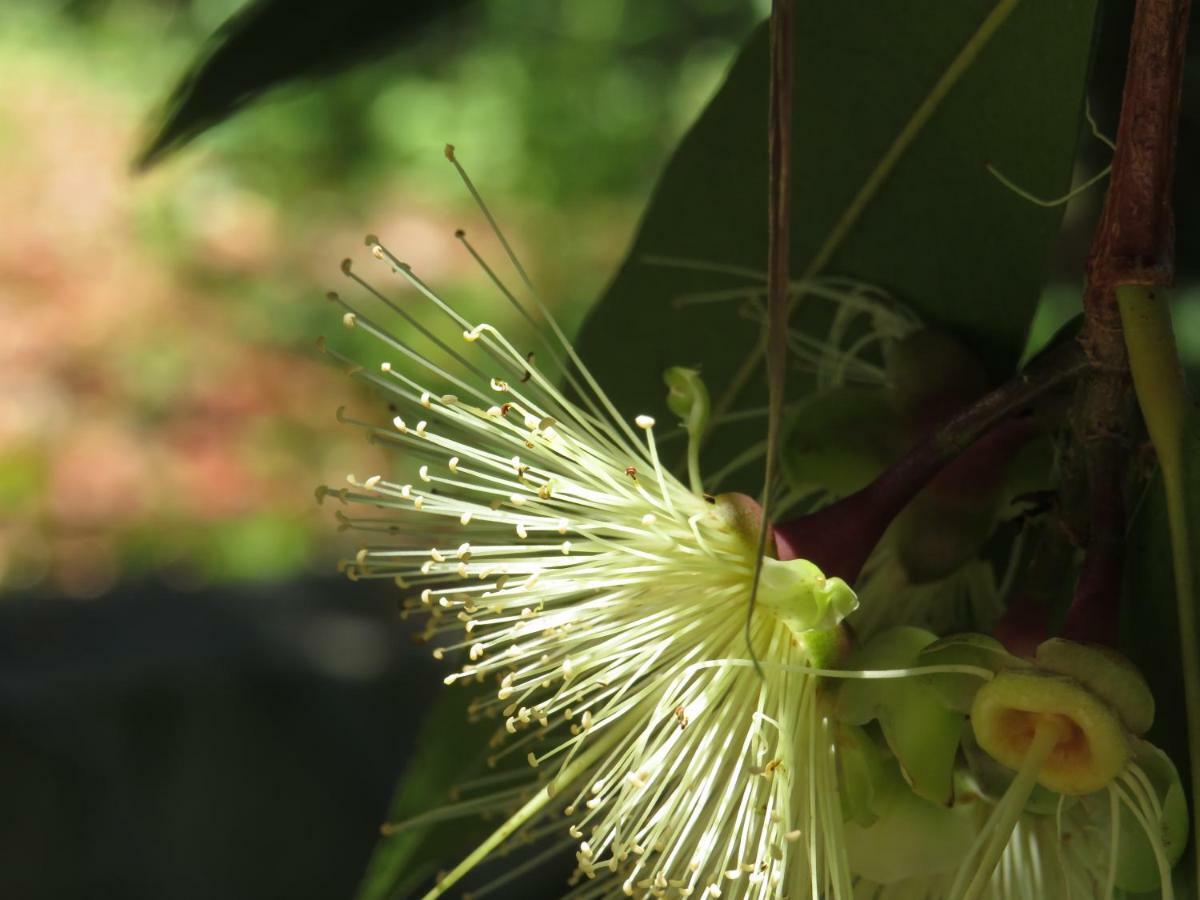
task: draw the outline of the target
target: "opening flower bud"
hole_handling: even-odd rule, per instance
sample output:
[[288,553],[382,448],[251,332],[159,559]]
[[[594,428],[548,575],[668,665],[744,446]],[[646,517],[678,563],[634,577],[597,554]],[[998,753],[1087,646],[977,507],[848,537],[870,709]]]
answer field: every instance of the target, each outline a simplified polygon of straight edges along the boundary
[[1097,696],[1071,678],[1036,670],[1004,671],[978,690],[971,710],[971,722],[978,743],[989,755],[1008,767],[1019,770],[1027,760],[1039,733],[1051,732],[1053,738],[1036,770],[1036,782],[1061,794],[1080,795],[1106,788],[1124,767],[1130,756],[1130,740],[1116,713]]
[[1155,702],[1149,687],[1141,673],[1126,657],[1107,647],[1079,643],[1056,638],[1043,643],[1036,649],[1035,660],[1040,669],[1071,677],[1108,704],[1119,716],[1127,728],[1135,734],[1143,734],[1154,724]]
[[684,367],[671,367],[664,372],[664,381],[668,389],[666,404],[671,412],[678,416],[685,429],[691,434],[700,433],[707,425],[710,412],[710,403],[708,391],[701,378],[698,370]]
[[671,412],[678,416],[688,436],[687,461],[690,486],[694,492],[701,493],[703,489],[699,465],[699,452],[702,439],[709,424],[711,406],[708,391],[697,370],[683,367],[671,367],[664,372],[664,382],[668,388],[667,405]]

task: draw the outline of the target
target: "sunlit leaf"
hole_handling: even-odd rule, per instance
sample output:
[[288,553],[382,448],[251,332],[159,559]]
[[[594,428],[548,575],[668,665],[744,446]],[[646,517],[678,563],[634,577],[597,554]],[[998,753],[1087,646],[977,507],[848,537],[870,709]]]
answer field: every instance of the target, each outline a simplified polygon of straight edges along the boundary
[[228,118],[272,87],[342,69],[420,36],[428,25],[466,4],[470,0],[410,0],[393,4],[367,0],[253,0],[226,22],[211,38],[172,91],[149,138],[137,158],[137,167],[148,168],[204,131]]

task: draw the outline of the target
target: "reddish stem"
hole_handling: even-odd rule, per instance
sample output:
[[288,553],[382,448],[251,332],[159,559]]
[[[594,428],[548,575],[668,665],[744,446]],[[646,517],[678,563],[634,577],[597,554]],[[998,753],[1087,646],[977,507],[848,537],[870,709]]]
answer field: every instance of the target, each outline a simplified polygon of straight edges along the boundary
[[1139,0],[1135,12],[1110,185],[1089,255],[1084,301],[1085,323],[1079,339],[1095,369],[1082,390],[1076,435],[1083,452],[1089,495],[1086,529],[1088,541],[1084,564],[1064,630],[1067,636],[1116,639],[1122,588],[1124,536],[1127,516],[1123,482],[1132,438],[1131,382],[1115,292],[1117,284],[1169,285],[1173,279],[1173,247],[1174,229],[1171,196],[1189,0]]
[[774,526],[779,559],[805,558],[817,564],[826,575],[837,576],[853,584],[866,560],[896,516],[928,484],[971,448],[975,459],[963,458],[962,466],[978,465],[981,459],[1005,460],[1037,429],[1031,417],[1020,414],[1045,393],[1081,372],[1085,364],[1077,346],[1067,343],[1043,357],[1024,372],[961,411],[916,443],[904,456],[864,488],[812,514]]

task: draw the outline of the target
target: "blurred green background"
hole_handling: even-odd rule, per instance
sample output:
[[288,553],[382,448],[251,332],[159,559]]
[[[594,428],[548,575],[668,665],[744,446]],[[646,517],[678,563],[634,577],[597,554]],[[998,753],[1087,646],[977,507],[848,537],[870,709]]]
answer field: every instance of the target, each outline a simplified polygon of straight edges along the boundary
[[324,291],[341,287],[340,260],[362,252],[362,234],[374,230],[467,314],[506,324],[511,311],[487,287],[452,232],[461,225],[482,236],[482,222],[441,151],[451,141],[513,236],[520,254],[570,329],[618,263],[652,182],[675,142],[718,83],[740,40],[765,11],[766,1],[485,0],[427,34],[401,53],[333,78],[279,92],[139,178],[129,168],[155,109],[205,40],[241,4],[235,0],[11,0],[0,7],[0,300],[0,366],[7,396],[0,409],[0,589],[97,597],[124,579],[155,576],[182,587],[327,572],[333,564],[332,515],[312,502],[315,484],[378,469],[381,463],[358,433],[334,423],[334,409],[357,398],[352,384],[313,349],[318,334],[346,343]]
[[[618,265],[653,182],[678,139],[714,90],[740,42],[767,11],[769,0],[479,0],[420,34],[401,51],[339,75],[278,90],[140,177],[130,167],[167,93],[212,32],[244,5],[240,0],[11,0],[0,7],[0,250],[0,364],[7,395],[0,411],[0,590],[94,598],[129,578],[156,577],[183,588],[248,580],[278,580],[330,572],[338,551],[332,515],[313,504],[312,487],[384,464],[358,433],[334,423],[338,405],[370,402],[313,348],[319,334],[369,364],[376,351],[342,332],[323,292],[343,285],[337,266],[345,255],[363,258],[362,234],[374,231],[465,313],[506,327],[517,324],[452,235],[461,226],[490,251],[483,222],[441,151],[452,142],[514,239],[519,253],[570,332]],[[1032,346],[1078,311],[1077,279],[1101,190],[1074,201]],[[1178,296],[1180,348],[1190,364],[1200,363],[1200,293]],[[1086,140],[1080,178],[1104,166],[1106,147]]]

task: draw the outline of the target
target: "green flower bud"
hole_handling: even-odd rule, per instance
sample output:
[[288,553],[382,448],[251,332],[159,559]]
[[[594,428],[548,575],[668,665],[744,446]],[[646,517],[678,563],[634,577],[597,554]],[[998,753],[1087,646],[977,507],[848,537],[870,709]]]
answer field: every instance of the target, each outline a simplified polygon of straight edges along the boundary
[[879,388],[839,387],[814,395],[805,401],[786,424],[781,450],[782,470],[790,485],[799,489],[821,488],[837,495],[846,495],[866,485],[900,454],[903,446],[898,422],[888,392]]
[[681,423],[691,436],[699,435],[707,427],[710,415],[710,401],[707,389],[701,378],[698,370],[684,367],[671,367],[664,372],[664,382],[668,388],[667,403],[669,410],[680,418]]
[[907,421],[916,427],[936,421],[984,393],[989,386],[986,371],[979,359],[955,338],[946,333],[930,329],[922,329],[909,335],[895,344],[887,361],[888,374],[897,408]]
[[668,387],[667,404],[669,409],[678,416],[688,435],[687,464],[690,488],[697,494],[702,493],[703,487],[700,473],[699,454],[702,438],[709,424],[710,414],[710,402],[708,392],[697,370],[681,367],[671,367],[664,372],[664,381]]

